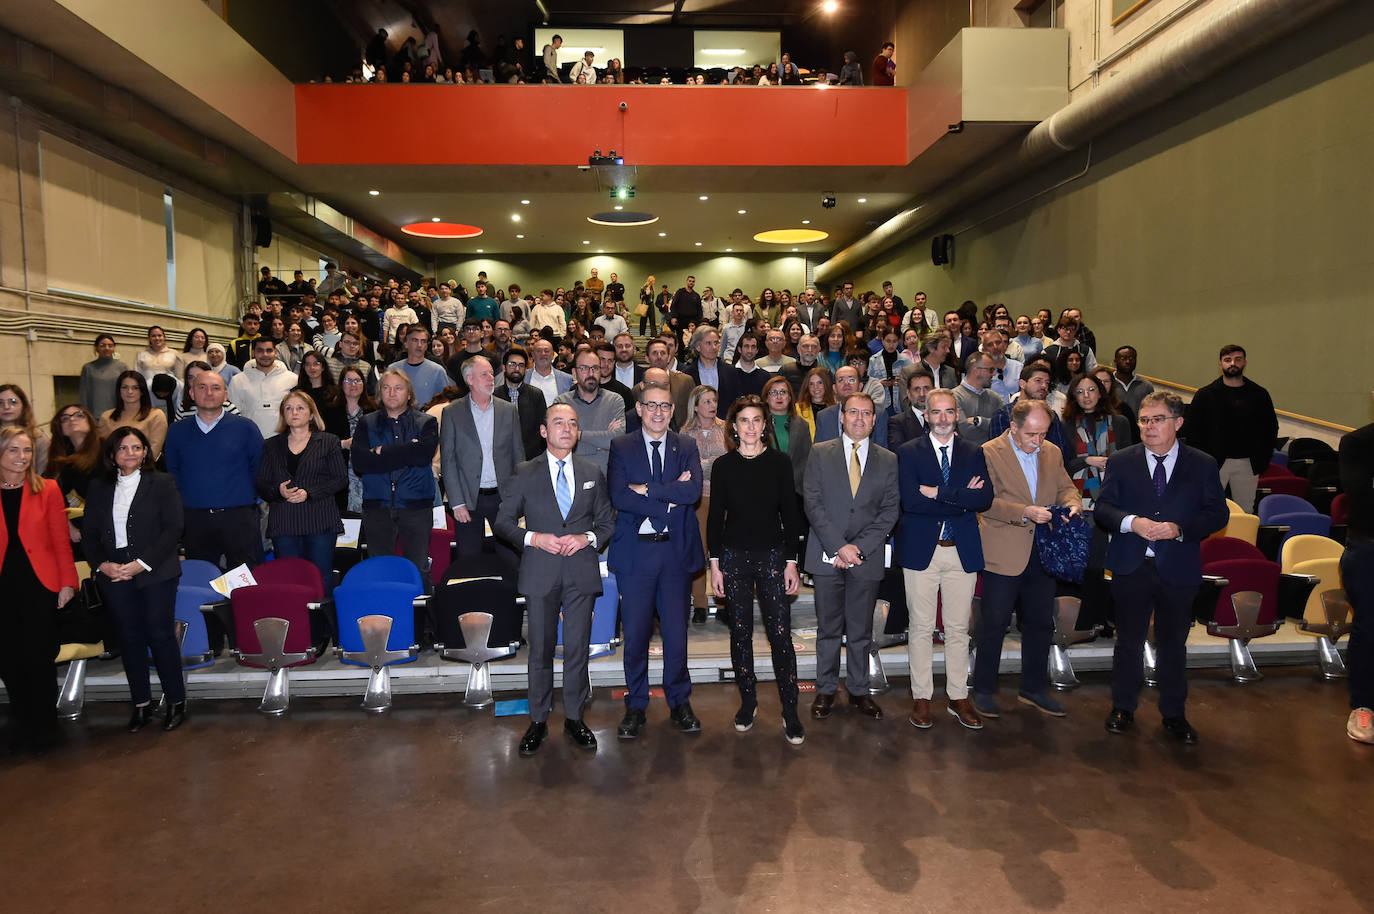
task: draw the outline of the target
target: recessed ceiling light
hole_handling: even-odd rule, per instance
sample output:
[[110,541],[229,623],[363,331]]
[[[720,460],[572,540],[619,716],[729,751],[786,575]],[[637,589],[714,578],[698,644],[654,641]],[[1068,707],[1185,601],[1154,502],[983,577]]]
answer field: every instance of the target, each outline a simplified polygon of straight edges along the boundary
[[791,249],[793,252],[797,252],[799,249],[800,248],[794,247]]
[[647,225],[655,223],[660,220],[658,216],[652,213],[629,211],[622,211],[622,207],[616,207],[615,211],[600,212],[587,217],[587,221],[593,224],[617,227],[627,227]]
[[810,224],[812,220],[807,219],[803,219],[805,220],[802,220],[802,224]]
[[868,201],[866,197],[860,197],[859,199],[858,197],[856,202],[861,204],[869,202]]
[[812,229],[777,229],[758,233],[753,236],[755,241],[773,244],[800,244],[823,240],[828,237],[828,233]]
[[376,196],[380,195],[380,191],[374,189],[369,191],[369,195]]
[[623,209],[623,205],[616,204],[613,208],[616,211],[622,211]]
[[659,232],[658,235],[660,237],[666,237],[667,232]]
[[528,205],[530,204],[530,200],[526,199],[522,199],[520,202],[524,205]]
[[480,249],[476,249],[476,253],[484,253],[484,249],[482,249],[478,248]]
[[604,249],[598,249],[597,252],[598,254],[604,253]]
[[699,198],[700,201],[706,201],[710,198],[706,195],[700,195]]
[[828,14],[832,14],[836,12],[838,8],[838,4],[837,0],[826,0],[822,5],[822,10]]
[[439,217],[432,217],[431,221],[436,223],[441,221]]
[[589,245],[591,241],[587,240],[583,240],[581,243],[585,245]]
[[517,234],[516,237],[518,239],[524,239],[525,235],[523,234]]
[[512,221],[518,222],[521,220],[521,216],[517,213],[511,216]]
[[694,246],[702,246],[702,242],[698,241],[699,242],[694,242]]
[[465,224],[446,223],[417,222],[401,226],[401,231],[407,234],[420,237],[450,239],[474,238],[483,234],[483,230],[479,227]]
[[733,250],[732,248],[728,248],[728,247],[724,250],[727,252],[732,252]]
[[747,213],[747,210],[743,209],[739,209],[738,211],[737,209],[737,213],[742,215]]

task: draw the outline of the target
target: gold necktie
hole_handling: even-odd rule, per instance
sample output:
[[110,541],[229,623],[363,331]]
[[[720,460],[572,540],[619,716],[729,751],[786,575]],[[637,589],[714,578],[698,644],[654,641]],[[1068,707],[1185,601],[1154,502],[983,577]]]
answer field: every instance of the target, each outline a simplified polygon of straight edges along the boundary
[[849,467],[849,481],[851,492],[851,496],[856,496],[861,480],[861,466],[858,455],[859,442],[854,442],[851,446],[851,459]]

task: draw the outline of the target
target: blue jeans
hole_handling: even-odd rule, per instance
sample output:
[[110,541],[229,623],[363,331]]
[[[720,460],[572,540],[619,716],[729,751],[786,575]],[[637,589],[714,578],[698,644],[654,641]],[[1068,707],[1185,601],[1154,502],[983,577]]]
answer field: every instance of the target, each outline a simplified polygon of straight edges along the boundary
[[325,598],[330,598],[334,589],[333,572],[334,549],[337,537],[334,533],[309,535],[280,535],[272,537],[276,558],[303,558],[319,568],[323,581]]

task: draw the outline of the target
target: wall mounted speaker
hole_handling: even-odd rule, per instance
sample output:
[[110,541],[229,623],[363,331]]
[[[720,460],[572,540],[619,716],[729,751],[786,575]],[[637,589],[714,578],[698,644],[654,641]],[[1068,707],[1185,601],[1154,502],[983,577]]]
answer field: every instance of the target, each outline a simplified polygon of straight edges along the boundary
[[934,236],[931,245],[931,260],[934,265],[945,265],[952,262],[954,250],[954,236],[947,234]]

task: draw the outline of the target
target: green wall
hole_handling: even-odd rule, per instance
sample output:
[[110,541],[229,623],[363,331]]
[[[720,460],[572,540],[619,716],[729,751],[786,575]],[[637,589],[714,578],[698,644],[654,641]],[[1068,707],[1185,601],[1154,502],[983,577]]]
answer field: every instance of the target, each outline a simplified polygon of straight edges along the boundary
[[[1248,349],[1249,376],[1269,389],[1279,409],[1355,427],[1370,421],[1374,230],[1374,124],[1368,102],[1374,95],[1374,4],[1347,4],[1345,8],[1093,143],[1091,168],[1080,178],[1089,150],[1076,150],[1045,172],[951,217],[852,273],[861,289],[891,277],[902,296],[923,288],[938,311],[965,300],[1006,303],[1013,313],[1078,305],[1104,351],[1129,342],[1140,350],[1140,372],[1196,387],[1217,377],[1217,350],[1233,341]],[[929,238],[939,231],[957,236],[954,265],[937,268],[929,263]],[[1030,201],[1032,196],[1066,178],[1065,186]]]
[[671,254],[650,253],[580,256],[559,254],[521,255],[440,256],[436,258],[438,281],[457,279],[471,290],[478,271],[486,271],[490,280],[504,289],[514,282],[525,292],[560,285],[570,289],[576,279],[586,280],[592,267],[598,268],[600,278],[608,282],[610,272],[616,272],[627,288],[628,299],[652,272],[660,285],[667,283],[673,291],[682,286],[687,275],[697,276],[696,287],[712,286],[718,297],[725,297],[737,286],[753,299],[765,288],[800,290],[805,284],[805,261],[801,256]]

